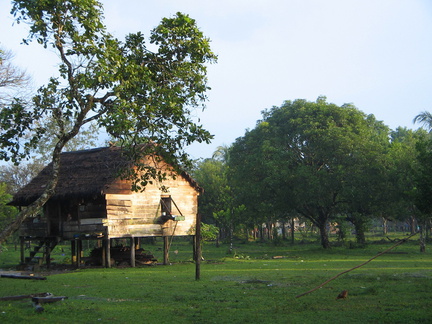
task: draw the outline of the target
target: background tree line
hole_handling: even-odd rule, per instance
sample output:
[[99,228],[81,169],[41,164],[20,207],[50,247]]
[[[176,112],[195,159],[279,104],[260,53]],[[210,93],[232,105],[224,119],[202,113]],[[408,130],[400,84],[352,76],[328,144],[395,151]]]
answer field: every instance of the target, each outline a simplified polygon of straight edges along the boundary
[[[426,228],[430,228],[431,213],[432,145],[430,134],[424,129],[412,130],[400,127],[393,131],[372,115],[366,115],[351,104],[340,106],[327,102],[325,97],[319,97],[314,103],[305,100],[285,101],[282,106],[263,111],[262,118],[252,130],[248,130],[229,147],[221,147],[212,158],[198,162],[194,172],[195,178],[206,190],[200,201],[200,210],[205,222],[213,223],[221,228],[221,233],[270,238],[274,234],[275,224],[289,224],[294,231],[294,218],[307,221],[319,230],[321,245],[325,248],[330,248],[329,233],[330,225],[336,226],[339,236],[343,237],[347,222],[354,228],[357,242],[362,245],[366,243],[365,235],[374,219],[401,221],[408,223],[413,231],[421,229],[423,247]],[[422,114],[416,116],[415,121],[432,121]],[[287,233],[282,232],[282,237],[288,237]]]

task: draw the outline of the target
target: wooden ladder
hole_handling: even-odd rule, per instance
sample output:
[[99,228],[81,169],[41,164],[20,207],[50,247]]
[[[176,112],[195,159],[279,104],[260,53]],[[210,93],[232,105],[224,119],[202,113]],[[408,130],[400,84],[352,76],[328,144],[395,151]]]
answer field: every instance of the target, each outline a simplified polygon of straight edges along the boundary
[[[34,264],[38,263],[40,265],[45,261],[48,268],[50,265],[50,256],[51,252],[59,242],[59,238],[57,237],[48,237],[41,239],[39,242],[33,249],[30,253],[30,256],[25,258],[25,263],[28,264]],[[37,257],[37,253],[42,253],[42,257]]]

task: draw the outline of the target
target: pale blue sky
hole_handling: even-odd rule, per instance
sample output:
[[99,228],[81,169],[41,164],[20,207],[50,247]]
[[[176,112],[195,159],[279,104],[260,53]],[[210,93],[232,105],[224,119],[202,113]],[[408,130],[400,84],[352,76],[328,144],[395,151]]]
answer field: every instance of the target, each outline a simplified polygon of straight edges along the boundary
[[[415,115],[424,110],[432,111],[432,0],[220,0],[216,1],[208,0],[103,0],[108,30],[121,39],[128,32],[142,31],[146,35],[164,17],[171,16],[178,11],[186,13],[196,20],[199,27],[212,41],[212,47],[219,57],[219,62],[209,67],[208,74],[211,89],[206,111],[197,113],[206,128],[216,136],[211,145],[194,145],[188,150],[194,158],[210,157],[217,146],[224,144],[229,145],[238,137],[244,135],[245,129],[254,127],[264,109],[279,106],[286,100],[303,99],[314,100],[321,95],[327,96],[329,102],[337,104],[352,103],[367,114],[371,113],[393,129],[399,126],[418,128],[411,123]],[[31,73],[38,84],[44,83],[54,71],[56,57],[35,45],[28,46],[20,45],[20,41],[27,33],[23,24],[12,27],[13,19],[8,13],[10,9],[9,0],[0,0],[0,45],[15,51],[16,57],[15,62]]]

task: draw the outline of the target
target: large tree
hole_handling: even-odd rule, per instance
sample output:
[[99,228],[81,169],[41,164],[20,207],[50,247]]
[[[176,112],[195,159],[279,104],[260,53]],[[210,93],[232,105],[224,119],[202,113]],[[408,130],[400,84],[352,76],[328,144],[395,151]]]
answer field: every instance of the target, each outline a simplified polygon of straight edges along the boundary
[[229,179],[229,167],[228,162],[230,158],[230,148],[224,145],[218,147],[211,159],[206,159],[198,163],[193,173],[194,177],[205,189],[204,193],[200,197],[200,209],[204,220],[219,227],[219,238],[223,239],[230,238],[231,243],[236,230],[241,227],[237,225],[243,224],[241,218],[244,214],[244,205],[238,205],[233,193]]
[[[352,105],[344,105],[340,107],[334,104],[327,103],[325,97],[319,97],[315,103],[304,100],[287,101],[280,107],[275,107],[263,113],[263,118],[254,130],[249,132],[242,138],[238,139],[233,146],[232,159],[236,161],[237,169],[243,168],[243,178],[247,183],[251,179],[257,179],[254,186],[248,185],[246,189],[260,192],[255,195],[255,202],[267,202],[272,207],[282,212],[295,211],[308,219],[320,230],[322,247],[326,248],[330,247],[328,232],[329,221],[338,213],[347,211],[347,205],[355,198],[351,194],[358,189],[353,181],[371,162],[370,147],[375,136],[375,119],[371,116],[367,116]],[[263,199],[258,199],[261,193]]]
[[341,209],[347,220],[353,224],[355,229],[357,243],[363,245],[367,242],[365,234],[373,219],[378,215],[382,214],[382,209],[391,203],[387,195],[389,186],[388,175],[389,161],[388,163],[389,137],[390,129],[380,121],[377,121],[373,115],[370,115],[365,117],[360,124],[356,126],[360,131],[354,130],[355,146],[352,152],[353,156],[353,160],[347,159],[348,165],[344,165],[345,177],[341,194],[341,200],[344,202]]
[[388,182],[385,194],[388,198],[382,210],[388,218],[407,222],[411,224],[413,234],[415,230],[415,220],[419,213],[416,207],[414,198],[416,189],[416,175],[419,169],[418,152],[416,148],[417,144],[428,140],[429,136],[426,130],[420,129],[414,131],[406,128],[399,127],[391,133],[391,143],[388,154]]
[[231,231],[232,220],[226,212],[231,210],[232,204],[232,196],[231,189],[228,182],[226,172],[226,166],[224,162],[220,160],[210,159],[205,159],[197,164],[196,168],[193,172],[194,179],[206,190],[199,196],[200,212],[202,217],[202,221],[208,224],[214,224],[220,229],[219,233],[224,239]]
[[[249,229],[258,229],[263,240],[266,236],[263,229],[271,229],[272,225],[289,211],[291,207],[286,199],[284,191],[275,181],[280,181],[273,176],[274,168],[274,164],[280,152],[270,144],[268,133],[268,123],[259,121],[254,129],[248,130],[244,136],[237,138],[230,151],[229,168],[229,180],[232,187],[235,200],[237,205],[246,205],[247,211],[239,221]],[[267,231],[267,238],[270,238],[271,232]]]
[[[67,143],[81,132],[83,126],[91,122],[105,128],[109,135],[121,144],[127,144],[132,160],[139,161],[140,154],[163,153],[168,162],[187,162],[187,155],[184,150],[185,146],[195,141],[210,141],[211,135],[194,120],[194,110],[204,106],[207,90],[206,63],[215,61],[216,57],[210,49],[209,41],[196,26],[195,21],[188,16],[180,13],[171,18],[163,18],[161,24],[152,30],[149,40],[152,50],[148,48],[142,33],[128,34],[124,41],[120,41],[107,32],[102,20],[102,4],[95,0],[37,0],[33,1],[17,0],[13,2],[12,12],[18,23],[29,23],[30,33],[25,43],[35,40],[40,44],[57,52],[59,59],[59,77],[52,77],[48,84],[40,88],[30,107],[18,101],[2,109],[0,116],[1,129],[0,158],[16,162],[27,157],[47,131],[42,121],[52,118],[55,122],[56,142],[52,152],[52,176],[43,194],[30,206],[18,216],[15,222],[6,228],[0,236],[0,242],[17,229],[22,221],[41,207],[54,192],[58,178],[60,154]],[[137,171],[145,171],[140,179],[136,173],[129,176],[135,180],[135,189],[141,189],[151,177],[163,177],[162,171],[137,164]],[[135,147],[148,148],[152,151],[134,151]],[[153,145],[137,145],[148,143]]]
[[12,63],[14,55],[11,51],[0,47],[0,106],[6,105],[10,98],[17,95],[17,90],[21,90],[20,91],[22,95],[22,90],[27,88],[30,84],[31,78],[26,74],[27,73]]
[[420,210],[421,214],[417,215],[417,219],[420,229],[420,252],[426,252],[426,231],[431,228],[432,222],[432,185],[431,187],[432,179],[432,140],[428,139],[424,139],[419,141],[416,146],[418,166],[415,173],[415,177],[414,199],[417,208]]
[[[432,155],[432,138],[424,138],[418,141],[416,145],[418,168],[416,169],[415,178],[414,198],[417,208],[423,213],[417,216],[420,227],[420,251],[425,252],[426,248],[426,230],[432,228],[432,220],[431,195],[432,165],[431,161]],[[413,123],[421,123],[429,132],[430,135],[432,131],[432,114],[427,111],[423,111],[414,118]]]
[[217,212],[226,208],[227,204],[227,200],[231,195],[229,186],[226,175],[226,167],[222,161],[213,159],[205,159],[205,160],[198,162],[193,174],[194,179],[205,189],[204,193],[199,197],[200,205],[200,214],[201,212],[203,222],[210,224],[216,224],[217,226],[221,226],[215,216]]

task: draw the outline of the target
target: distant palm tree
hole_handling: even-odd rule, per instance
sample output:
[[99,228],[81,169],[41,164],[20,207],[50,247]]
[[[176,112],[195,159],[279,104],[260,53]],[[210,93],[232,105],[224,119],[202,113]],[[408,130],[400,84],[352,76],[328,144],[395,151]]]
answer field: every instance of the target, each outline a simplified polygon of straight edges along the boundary
[[431,113],[427,111],[424,111],[419,114],[413,119],[413,123],[419,123],[430,131],[432,131],[432,115]]
[[221,161],[226,163],[227,161],[228,163],[229,155],[229,149],[230,149],[227,145],[223,144],[223,145],[217,147],[215,152],[213,153],[212,158],[212,159]]

